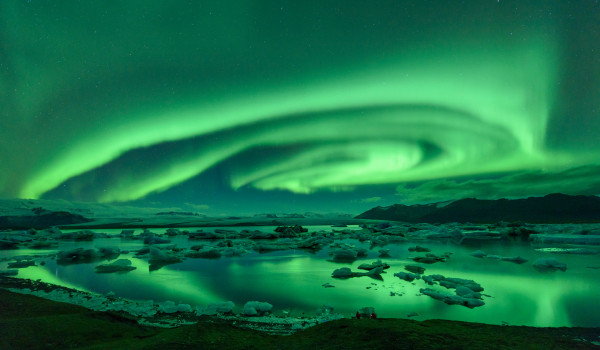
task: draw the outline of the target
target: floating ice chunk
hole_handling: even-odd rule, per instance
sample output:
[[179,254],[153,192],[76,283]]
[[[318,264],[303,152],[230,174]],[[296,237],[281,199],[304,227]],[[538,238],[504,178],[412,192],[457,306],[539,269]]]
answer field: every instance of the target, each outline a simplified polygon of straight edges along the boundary
[[553,271],[560,270],[564,272],[566,271],[567,267],[565,263],[562,263],[557,260],[553,258],[539,258],[533,263],[533,267],[540,272],[549,272]]
[[458,287],[459,286],[464,286],[470,289],[475,292],[480,292],[484,290],[479,284],[472,280],[463,279],[459,278],[445,278],[442,280],[440,280],[439,284],[444,287],[450,289],[454,289]]
[[512,262],[518,264],[522,264],[528,261],[528,260],[523,258],[519,256],[514,256],[516,257],[502,257],[501,260],[504,261]]
[[395,273],[394,276],[406,281],[411,282],[415,280],[416,279],[420,279],[420,275],[418,274],[402,272],[397,272],[399,273]]
[[9,269],[18,268],[25,268],[31,266],[36,266],[35,262],[32,260],[21,260],[19,261],[8,263],[8,267]]
[[211,303],[203,307],[198,306],[196,309],[196,316],[209,315],[216,315],[220,313],[232,313],[235,305],[231,300],[226,302],[218,303]]
[[4,277],[17,276],[19,272],[19,271],[15,269],[13,270],[0,270],[0,277]]
[[426,269],[424,267],[413,265],[406,265],[405,268],[407,271],[418,274],[422,274],[424,273]]
[[252,316],[262,315],[270,311],[273,307],[272,305],[266,302],[250,301],[245,304],[243,308],[243,312],[245,315]]
[[370,270],[367,272],[355,272],[351,271],[351,269],[346,267],[334,270],[332,274],[332,278],[342,278],[340,279],[355,277],[359,277],[366,276],[375,277],[380,276],[383,271],[383,266],[379,266]]
[[192,308],[190,304],[178,304],[177,307],[177,312],[192,312]]
[[420,246],[416,245],[418,246],[413,246],[408,248],[408,251],[411,252],[430,252],[432,251],[428,248]]
[[483,258],[487,256],[487,254],[481,250],[478,250],[470,254],[471,256],[479,258]]
[[167,313],[176,313],[178,310],[178,305],[176,304],[172,301],[166,301],[162,303],[159,303],[158,307],[158,311],[160,312]]
[[482,298],[480,293],[476,292],[475,292],[468,287],[464,286],[460,285],[462,286],[457,286],[455,291],[456,295],[466,298],[471,298],[480,299]]
[[97,273],[111,273],[118,272],[122,273],[134,270],[137,268],[132,265],[131,260],[127,259],[119,259],[109,264],[105,264],[96,266],[95,269]]
[[380,259],[377,260],[369,264],[368,263],[364,263],[358,266],[358,269],[369,270],[370,270],[374,269],[378,267],[383,267],[381,268],[386,269],[390,268],[390,265],[381,261]]
[[217,259],[221,257],[221,252],[219,249],[212,247],[205,247],[201,249],[196,251],[192,250],[186,253],[185,256],[189,258],[198,258],[213,259]]
[[481,300],[473,298],[468,298],[453,294],[438,291],[428,288],[420,289],[420,293],[429,296],[434,299],[442,301],[450,305],[462,305],[471,308],[482,306],[486,303]]

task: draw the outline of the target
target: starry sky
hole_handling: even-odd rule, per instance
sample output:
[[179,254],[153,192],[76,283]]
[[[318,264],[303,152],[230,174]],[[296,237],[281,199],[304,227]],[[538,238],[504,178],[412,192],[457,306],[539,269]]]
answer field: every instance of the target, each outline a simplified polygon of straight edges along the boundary
[[600,194],[600,2],[593,0],[569,1],[509,1],[499,0],[447,1],[242,1],[238,0],[61,2],[5,0],[0,3],[0,197],[58,199],[89,202],[181,207],[210,213],[293,212],[360,212],[376,205],[424,203],[464,198],[517,198],[559,192],[571,194]]

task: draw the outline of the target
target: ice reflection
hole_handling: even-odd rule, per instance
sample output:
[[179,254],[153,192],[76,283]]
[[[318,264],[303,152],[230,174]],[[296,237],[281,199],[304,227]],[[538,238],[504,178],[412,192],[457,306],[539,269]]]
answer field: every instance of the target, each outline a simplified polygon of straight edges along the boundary
[[[151,299],[157,301],[169,300],[196,305],[231,300],[239,306],[250,300],[266,301],[274,305],[275,314],[286,310],[292,315],[310,314],[323,304],[332,305],[336,311],[349,315],[366,306],[374,306],[380,317],[406,317],[408,313],[418,312],[418,319],[437,318],[487,323],[538,326],[600,326],[600,315],[589,311],[600,308],[596,291],[600,289],[599,270],[587,268],[597,263],[597,255],[555,255],[534,250],[528,243],[493,244],[477,247],[468,247],[437,242],[422,242],[435,253],[452,252],[451,258],[446,262],[420,265],[426,268],[425,275],[440,274],[449,277],[472,279],[484,287],[484,306],[472,309],[456,305],[448,305],[420,294],[418,289],[428,287],[421,279],[410,283],[393,276],[395,272],[403,271],[407,264],[416,264],[410,258],[421,254],[409,252],[407,248],[415,243],[389,244],[391,257],[383,260],[392,266],[382,274],[382,281],[366,277],[343,279],[331,279],[332,270],[346,266],[355,271],[361,263],[374,261],[377,257],[376,251],[370,251],[368,257],[351,263],[342,263],[331,261],[326,248],[314,254],[297,250],[291,250],[261,254],[254,252],[242,257],[211,259],[190,259],[150,272],[148,262],[130,253],[118,257],[130,259],[136,270],[123,274],[95,274],[94,267],[102,262],[60,266],[51,258],[39,258],[45,265],[20,269],[19,277],[36,279],[73,288],[101,293],[114,292],[119,296],[138,300]],[[144,246],[140,242],[122,241],[116,237],[87,242],[61,242],[59,248],[117,246],[123,250],[133,250]],[[568,265],[567,272],[539,273],[532,266],[532,261],[540,257],[557,257]],[[490,259],[479,259],[469,255],[477,249],[503,256],[521,256],[530,261],[522,265]],[[54,251],[16,250],[2,252],[2,256],[13,255],[48,255]],[[182,248],[187,248],[199,242],[177,237],[171,242]],[[359,247],[370,248],[367,244],[356,241],[348,241]],[[0,269],[6,268],[6,261],[0,264]],[[335,288],[323,287],[327,282]]]

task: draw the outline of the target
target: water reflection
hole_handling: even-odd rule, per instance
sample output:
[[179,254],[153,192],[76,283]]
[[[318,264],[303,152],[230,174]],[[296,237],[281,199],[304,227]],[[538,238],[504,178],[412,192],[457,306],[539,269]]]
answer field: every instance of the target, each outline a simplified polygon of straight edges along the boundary
[[[484,306],[473,309],[455,305],[448,305],[420,294],[418,289],[428,287],[421,279],[410,283],[392,276],[394,272],[403,271],[405,265],[414,263],[410,258],[421,254],[408,252],[409,243],[386,245],[392,257],[383,260],[391,265],[380,281],[366,277],[341,280],[331,278],[332,271],[346,265],[355,271],[359,264],[377,259],[376,251],[370,251],[368,258],[349,263],[331,262],[327,248],[314,254],[302,251],[291,250],[261,254],[254,252],[242,257],[211,259],[190,259],[150,272],[148,262],[135,257],[133,253],[123,254],[118,258],[129,258],[137,269],[124,274],[95,274],[94,268],[98,263],[61,266],[51,259],[46,259],[46,265],[21,269],[19,277],[35,279],[79,289],[103,293],[113,291],[119,296],[134,299],[170,300],[197,305],[213,302],[232,300],[239,306],[250,300],[267,301],[274,305],[276,312],[289,311],[293,316],[313,312],[323,304],[330,304],[339,312],[350,315],[363,306],[373,306],[380,317],[403,317],[412,312],[419,313],[418,319],[437,318],[497,324],[505,322],[514,325],[545,326],[600,326],[600,315],[590,311],[600,309],[600,302],[595,298],[600,287],[599,270],[587,268],[599,263],[596,255],[554,255],[536,251],[526,243],[496,244],[474,247],[468,247],[436,242],[421,242],[436,254],[451,252],[451,258],[447,261],[424,266],[427,274],[441,274],[445,276],[472,279],[484,287]],[[86,248],[116,246],[123,250],[133,251],[144,246],[140,241],[123,241],[117,237],[86,242],[61,242],[58,249]],[[568,265],[567,272],[539,273],[530,264],[538,258],[555,256]],[[482,249],[488,253],[509,256],[520,255],[530,261],[522,265],[496,260],[475,258],[469,255],[476,249]],[[51,250],[17,250],[1,252],[2,256],[35,254],[46,255],[55,252]],[[186,249],[199,242],[176,236],[171,243]],[[370,248],[367,244],[349,240],[358,247]],[[324,283],[331,283],[335,288],[323,288]],[[1,262],[0,269],[6,268],[7,262]]]

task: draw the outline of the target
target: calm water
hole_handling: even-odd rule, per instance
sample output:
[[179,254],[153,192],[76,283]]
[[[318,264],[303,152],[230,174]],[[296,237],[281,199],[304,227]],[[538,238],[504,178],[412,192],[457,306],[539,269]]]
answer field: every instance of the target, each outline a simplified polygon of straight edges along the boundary
[[[596,255],[579,255],[553,254],[535,251],[528,243],[489,244],[478,247],[468,247],[447,243],[426,241],[418,244],[428,247],[436,254],[453,252],[448,262],[422,266],[427,268],[425,274],[441,274],[445,276],[473,279],[484,287],[485,305],[474,309],[444,303],[419,294],[419,289],[428,287],[421,279],[411,283],[393,277],[393,273],[403,271],[406,264],[416,264],[409,258],[420,254],[408,252],[408,248],[416,243],[391,244],[384,247],[391,250],[391,258],[382,259],[392,266],[383,276],[383,281],[365,277],[342,280],[330,278],[332,270],[347,266],[356,272],[359,264],[377,259],[377,248],[369,252],[368,258],[349,263],[338,263],[329,260],[328,247],[314,254],[292,250],[260,254],[254,252],[242,257],[213,259],[190,259],[149,272],[147,261],[135,258],[133,253],[122,255],[118,258],[129,258],[137,269],[125,274],[96,274],[93,267],[103,262],[63,266],[57,265],[54,259],[45,259],[46,265],[20,269],[19,277],[35,279],[88,291],[103,293],[111,291],[122,297],[134,299],[170,300],[197,305],[220,301],[233,300],[238,307],[250,300],[267,301],[274,305],[275,314],[287,311],[292,315],[310,314],[323,304],[332,305],[336,311],[349,315],[366,306],[373,306],[380,317],[403,317],[412,312],[419,313],[418,319],[438,318],[498,324],[506,322],[512,325],[551,326],[600,326],[600,300],[596,297],[600,286],[600,257]],[[123,241],[119,238],[106,238],[88,242],[62,242],[57,250],[64,249],[116,246],[123,250],[139,249],[144,245],[139,241]],[[532,267],[532,262],[539,257],[553,257],[568,264],[567,272],[540,273]],[[473,258],[469,253],[482,248],[486,253],[507,256],[519,255],[530,260],[522,265],[495,260]],[[54,253],[56,250],[20,250],[0,251],[0,257],[15,255],[41,255]],[[210,242],[188,241],[186,237],[176,237],[171,243],[183,247]],[[368,244],[347,240],[359,247],[369,248]],[[323,288],[323,284],[328,282],[336,288]],[[118,233],[120,230],[101,230],[108,233]],[[8,262],[1,262],[0,269],[5,269]],[[311,227],[311,231],[331,227]],[[436,285],[435,289],[446,290]],[[153,229],[159,233],[165,230]]]

